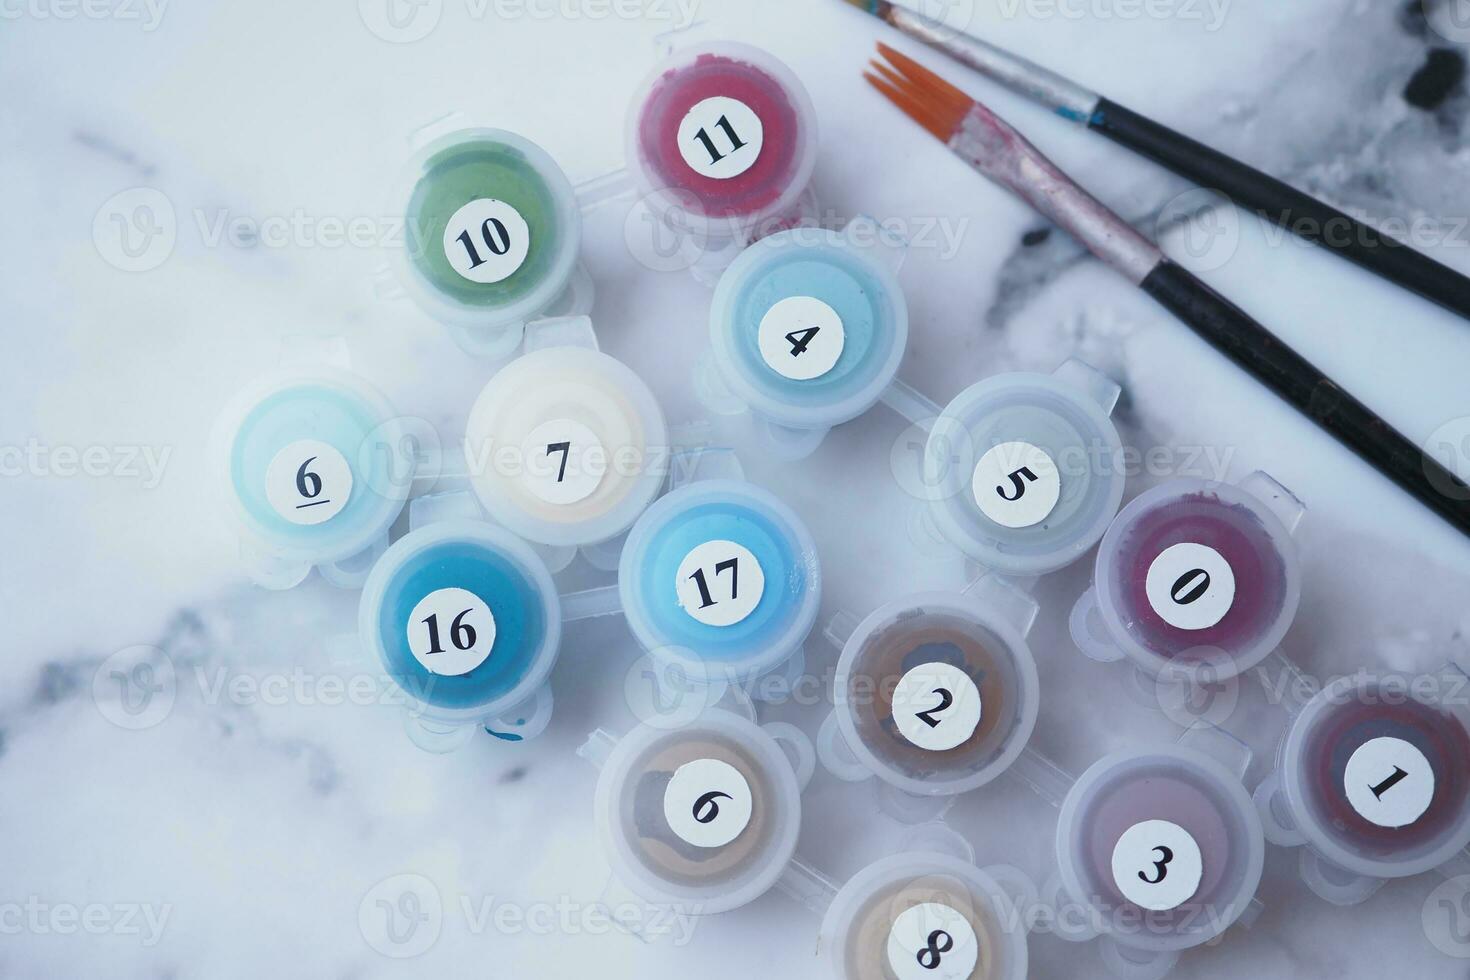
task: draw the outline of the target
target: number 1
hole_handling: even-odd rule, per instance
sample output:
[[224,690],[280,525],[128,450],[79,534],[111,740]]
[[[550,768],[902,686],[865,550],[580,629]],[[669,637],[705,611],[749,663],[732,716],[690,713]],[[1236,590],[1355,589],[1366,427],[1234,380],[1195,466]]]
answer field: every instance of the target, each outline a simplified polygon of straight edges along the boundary
[[1396,765],[1392,774],[1380,783],[1370,788],[1377,799],[1381,800],[1384,793],[1402,780],[1407,777],[1408,773]]

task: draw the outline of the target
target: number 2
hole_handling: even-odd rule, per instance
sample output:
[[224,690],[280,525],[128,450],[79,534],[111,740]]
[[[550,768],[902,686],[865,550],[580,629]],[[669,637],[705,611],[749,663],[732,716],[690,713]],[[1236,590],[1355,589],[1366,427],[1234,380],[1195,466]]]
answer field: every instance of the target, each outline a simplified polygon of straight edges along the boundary
[[947,709],[953,705],[954,699],[952,694],[947,688],[935,688],[933,693],[937,694],[941,699],[939,704],[922,712],[917,712],[916,716],[931,728],[937,728],[941,721],[934,716]]

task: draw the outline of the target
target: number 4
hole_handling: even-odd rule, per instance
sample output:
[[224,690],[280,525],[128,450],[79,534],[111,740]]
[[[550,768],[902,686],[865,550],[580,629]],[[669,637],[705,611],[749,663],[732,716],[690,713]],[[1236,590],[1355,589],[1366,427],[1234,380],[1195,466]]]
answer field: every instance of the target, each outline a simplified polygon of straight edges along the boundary
[[793,331],[785,334],[785,339],[793,346],[790,352],[793,357],[798,356],[805,352],[814,338],[820,332],[820,327],[815,326]]

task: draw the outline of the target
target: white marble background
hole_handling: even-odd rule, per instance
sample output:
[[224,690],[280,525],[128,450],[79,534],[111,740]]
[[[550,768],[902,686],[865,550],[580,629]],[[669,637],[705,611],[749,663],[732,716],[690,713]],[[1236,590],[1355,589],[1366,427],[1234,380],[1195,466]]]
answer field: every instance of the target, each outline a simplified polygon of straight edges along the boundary
[[[523,747],[485,739],[442,759],[412,748],[391,709],[345,702],[321,639],[351,626],[356,599],[314,580],[287,594],[265,594],[246,582],[208,492],[203,439],[228,394],[275,363],[283,337],[346,335],[360,369],[452,441],[487,372],[412,308],[375,299],[369,280],[382,258],[370,242],[340,243],[342,225],[378,219],[414,128],[451,110],[532,136],[580,180],[619,165],[627,97],[682,12],[677,4],[562,0],[272,0],[246,4],[170,0],[0,0],[1,312],[8,345],[0,358],[0,610],[0,974],[9,977],[812,977],[817,920],[778,894],[702,924],[686,946],[560,929],[544,936],[479,920],[482,910],[593,901],[608,877],[589,822],[594,773],[572,753],[589,728],[631,724],[621,685],[633,643],[619,622],[573,627],[554,678],[558,711],[545,738]],[[1059,235],[1023,247],[1039,220],[956,162],[862,85],[858,74],[882,26],[833,0],[689,0],[706,36],[757,42],[787,60],[810,88],[823,128],[816,186],[833,211],[948,223],[958,246],[917,249],[904,273],[915,324],[903,378],[942,400],[998,369],[1049,369],[1070,353],[1090,358],[1125,383],[1124,439],[1136,447],[1207,448],[1225,457],[1232,479],[1265,467],[1310,505],[1301,532],[1307,594],[1285,650],[1321,677],[1372,665],[1428,670],[1464,639],[1470,546]],[[1057,0],[958,3],[987,34],[1116,98],[1379,219],[1424,220],[1422,248],[1468,271],[1466,95],[1459,89],[1434,112],[1408,106],[1400,94],[1431,46],[1451,46],[1399,0]],[[1241,218],[1206,275],[1418,440],[1446,446],[1462,470],[1470,453],[1470,325]],[[1178,977],[1463,977],[1467,967],[1425,939],[1433,880],[1395,882],[1357,909],[1328,908],[1294,877],[1294,854],[1269,850],[1261,921],[1181,960]],[[749,474],[785,497],[813,526],[827,570],[826,612],[863,609],[920,583],[955,584],[960,570],[916,553],[891,519],[906,502],[888,461],[904,426],[882,407],[836,433],[801,466],[747,457]],[[589,220],[586,256],[600,291],[595,318],[605,348],[642,371],[674,419],[695,415],[688,370],[703,344],[708,293],[685,276],[644,269],[626,248],[620,208]],[[1046,691],[1035,744],[1073,770],[1131,741],[1175,738],[1175,726],[1123,695],[1118,670],[1082,661],[1066,639],[1063,616],[1089,575],[1078,567],[1045,580],[1035,644]],[[1184,183],[928,56],[1149,231]],[[869,790],[818,775],[808,794],[801,852],[840,879],[894,848],[896,826],[875,815]],[[1047,873],[1053,813],[1020,787],[1004,782],[961,801],[952,817],[986,859]],[[445,903],[434,944],[411,960],[381,956],[359,931],[359,910],[377,883],[400,873],[426,876]],[[99,664],[135,644],[159,648],[173,681],[131,731]],[[171,230],[129,270],[111,215],[138,202],[136,187],[168,200]],[[1033,977],[1099,975],[1095,951],[1042,936],[1032,942]],[[1249,687],[1229,724],[1268,753],[1285,716]],[[814,733],[821,708],[774,711]],[[407,27],[385,28],[391,2]]]

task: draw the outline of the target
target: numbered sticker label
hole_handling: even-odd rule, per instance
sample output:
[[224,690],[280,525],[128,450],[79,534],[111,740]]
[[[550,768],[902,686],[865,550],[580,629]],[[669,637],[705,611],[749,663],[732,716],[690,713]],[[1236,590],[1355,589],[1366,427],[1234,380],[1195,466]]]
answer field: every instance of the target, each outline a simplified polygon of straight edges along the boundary
[[699,175],[715,179],[728,179],[738,176],[754,165],[762,149],[764,130],[761,120],[750,107],[736,99],[716,95],[703,100],[693,106],[681,122],[678,132],[678,146],[685,162]]
[[1112,856],[1112,868],[1115,882],[1126,899],[1141,908],[1157,911],[1165,911],[1179,907],[1195,895],[1201,882],[1203,869],[1201,852],[1194,838],[1178,824],[1161,820],[1149,820],[1132,825],[1118,840]]
[[1008,528],[1023,528],[1039,524],[1053,511],[1060,497],[1061,479],[1056,463],[1044,450],[1028,442],[1017,441],[998,444],[984,454],[976,465],[972,479],[972,493],[981,511],[994,522]]
[[691,616],[704,625],[721,627],[732,626],[744,620],[756,609],[763,595],[765,582],[764,573],[757,559],[748,549],[732,541],[717,540],[701,544],[688,553],[678,568],[676,586],[678,604]]
[[841,319],[831,306],[814,297],[792,296],[780,300],[769,309],[759,324],[757,340],[760,352],[767,365],[783,377],[794,380],[810,380],[823,376],[834,367],[842,354],[845,343],[845,334]]
[[575,420],[559,419],[543,423],[534,429],[523,444],[524,480],[533,494],[547,503],[563,505],[579,502],[595,492],[607,471],[607,454],[601,442],[589,427]]
[[978,687],[969,676],[956,666],[934,661],[911,668],[902,677],[893,692],[893,716],[900,733],[910,742],[926,750],[943,751],[958,747],[972,736],[981,719],[982,703]]
[[892,972],[901,980],[962,980],[971,976],[979,960],[979,945],[977,935],[969,920],[957,910],[945,904],[929,902],[909,907],[895,918],[887,943],[887,955]]
[[529,227],[519,212],[507,202],[494,199],[476,199],[462,206],[448,219],[443,238],[443,247],[446,258],[457,273],[465,279],[482,284],[497,283],[514,274],[526,260],[529,250]]
[[1203,630],[1217,625],[1230,610],[1235,596],[1236,584],[1233,571],[1223,556],[1213,548],[1195,543],[1181,543],[1169,547],[1154,559],[1146,575],[1146,595],[1153,610],[1170,625],[1183,630]]
[[445,588],[431,592],[415,605],[406,628],[410,651],[425,669],[434,674],[445,676],[458,676],[472,671],[489,658],[496,636],[496,624],[489,606],[475,594],[461,588]]
[[724,761],[706,758],[684,763],[674,773],[664,793],[664,811],[669,826],[679,838],[697,847],[712,848],[724,846],[738,837],[750,822],[752,811],[752,798],[748,783],[739,771]]
[[266,473],[266,490],[268,502],[286,520],[299,525],[315,525],[323,523],[340,513],[347,503],[351,493],[353,482],[352,470],[343,454],[328,444],[315,440],[299,440],[288,445],[276,454],[268,465]]
[[1384,736],[1372,739],[1359,746],[1349,758],[1344,776],[1346,794],[1354,810],[1375,825],[1387,828],[1399,828],[1411,825],[1427,811],[1434,796],[1435,777],[1427,758],[1416,746],[1402,739]]

